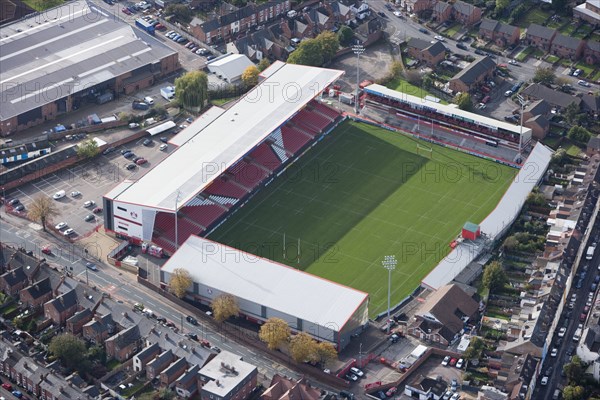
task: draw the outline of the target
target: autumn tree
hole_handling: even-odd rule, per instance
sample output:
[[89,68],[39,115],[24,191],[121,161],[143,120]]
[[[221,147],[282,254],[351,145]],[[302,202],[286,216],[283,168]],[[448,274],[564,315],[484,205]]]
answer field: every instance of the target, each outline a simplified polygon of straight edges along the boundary
[[338,355],[337,351],[335,347],[332,343],[328,342],[320,342],[316,347],[317,361],[321,363],[321,365],[326,366],[332,361],[336,359]]
[[260,72],[258,68],[256,66],[252,65],[248,67],[243,71],[241,78],[243,82],[246,86],[254,86],[258,84],[258,76]]
[[53,201],[50,197],[43,195],[37,195],[33,200],[28,210],[28,216],[35,221],[41,222],[43,230],[46,231],[46,225],[47,221],[53,217],[57,216],[59,214]]
[[470,340],[469,346],[464,353],[464,358],[467,360],[476,360],[480,359],[485,348],[485,342],[478,337],[472,337],[471,342]]
[[563,366],[563,369],[566,375],[569,384],[579,384],[583,378],[584,368],[580,358],[578,356],[574,356],[571,360],[571,362]]
[[289,339],[291,331],[287,323],[283,320],[279,318],[269,318],[261,327],[259,332],[259,336],[260,340],[266,343],[269,349],[273,350],[278,349],[280,345],[284,343]]
[[258,70],[261,72],[267,69],[270,65],[270,63],[268,59],[263,57],[258,64]]
[[236,299],[232,294],[224,293],[217,296],[213,301],[211,305],[215,320],[222,322],[233,316],[237,316],[240,310]]
[[63,363],[64,366],[70,369],[78,367],[87,360],[87,351],[86,346],[83,340],[69,333],[65,333],[54,337],[51,341],[48,348],[49,352]]
[[576,386],[570,385],[563,388],[563,399],[566,400],[581,400],[585,398],[585,388],[582,386],[578,385]]
[[316,342],[311,336],[304,332],[301,332],[291,338],[290,344],[289,348],[291,357],[297,362],[312,362],[317,361],[317,354],[316,350],[318,346]]
[[454,101],[458,106],[461,110],[465,110],[468,111],[472,110],[473,106],[473,105],[470,94],[469,93],[464,92],[457,94],[454,99]]
[[183,75],[175,80],[176,97],[180,105],[186,109],[199,111],[204,107],[208,100],[208,79],[206,73],[199,71],[192,71]]
[[187,291],[187,289],[191,286],[193,282],[188,270],[181,268],[175,268],[171,276],[170,285],[170,289],[173,294],[179,298],[183,298]]
[[77,155],[82,158],[92,158],[99,154],[99,150],[98,145],[94,140],[90,139],[79,144],[77,148]]
[[483,285],[488,288],[491,292],[495,290],[500,289],[505,285],[508,280],[505,272],[500,262],[496,261],[493,261],[486,267],[483,276]]
[[533,82],[538,83],[548,86],[555,82],[556,76],[554,70],[550,67],[538,67],[535,71],[533,79]]

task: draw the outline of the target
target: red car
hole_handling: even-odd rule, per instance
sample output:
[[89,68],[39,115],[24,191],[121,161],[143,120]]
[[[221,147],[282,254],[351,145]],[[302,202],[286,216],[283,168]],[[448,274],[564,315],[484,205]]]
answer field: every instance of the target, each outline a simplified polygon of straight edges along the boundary
[[12,385],[9,383],[2,383],[1,387],[7,390],[12,391]]
[[102,213],[103,209],[100,207],[96,207],[95,209],[94,207],[93,213],[98,214]]
[[131,11],[129,11],[125,6],[123,9],[122,7],[122,12],[126,14],[126,15],[130,15],[132,14]]
[[47,245],[45,246],[41,249],[41,251],[42,253],[47,255],[51,255],[52,253],[51,248]]
[[452,358],[450,361],[449,365],[451,366],[455,366],[456,362],[457,364],[457,360],[456,358]]
[[147,160],[143,158],[142,158],[136,161],[137,166],[138,165],[141,165],[147,163]]
[[157,30],[163,31],[161,30],[166,30],[166,27],[163,25],[159,23],[159,25],[158,23],[155,27],[156,31]]
[[580,321],[583,322],[586,320],[587,315],[584,313],[583,312],[580,316]]

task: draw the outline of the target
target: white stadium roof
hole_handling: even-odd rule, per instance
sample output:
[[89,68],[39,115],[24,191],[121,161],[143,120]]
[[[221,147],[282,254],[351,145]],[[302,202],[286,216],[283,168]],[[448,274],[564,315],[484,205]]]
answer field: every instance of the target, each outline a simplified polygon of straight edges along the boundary
[[191,123],[191,124],[169,140],[169,143],[176,146],[180,146],[184,144],[194,137],[207,126],[211,123],[223,113],[225,112],[225,109],[215,106],[213,106],[205,112],[198,118]]
[[[517,175],[496,207],[480,224],[481,232],[487,235],[489,239],[494,240],[511,226],[518,215],[529,194],[542,178],[550,162],[553,151],[540,143],[537,143]],[[423,279],[422,283],[427,286],[436,290],[450,282],[472,262],[477,258],[483,248],[465,240],[456,247]]]
[[366,293],[254,255],[197,236],[192,235],[186,241],[161,269],[170,274],[177,268],[183,268],[189,271],[193,281],[235,296],[322,326],[335,326],[337,331],[342,328],[357,309],[368,297]]
[[[330,84],[342,75],[343,71],[303,66],[276,62],[268,68],[270,76],[254,88],[230,108],[216,118],[183,144],[167,158],[113,200],[171,211],[175,211],[175,204],[182,206],[211,183],[217,177],[260,143],[273,131],[278,128]],[[190,137],[190,133],[186,132],[186,137]]]

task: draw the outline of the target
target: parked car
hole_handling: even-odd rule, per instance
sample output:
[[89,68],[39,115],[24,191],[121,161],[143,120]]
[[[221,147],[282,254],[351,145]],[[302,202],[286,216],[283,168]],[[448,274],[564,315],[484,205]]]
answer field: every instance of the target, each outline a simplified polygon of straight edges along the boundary
[[456,44],[456,47],[463,50],[468,50],[468,47],[464,44],[459,42],[459,43]]
[[210,349],[217,353],[220,353],[221,351],[222,350],[218,347],[216,346],[211,346]]
[[52,196],[54,200],[58,200],[64,198],[65,196],[65,191],[63,190],[57,192]]
[[349,372],[345,374],[345,378],[348,380],[353,381],[358,381],[358,377],[355,375]]
[[99,214],[102,213],[103,209],[101,207],[98,207],[94,208],[92,212],[95,214]]
[[142,144],[145,146],[151,146],[149,145],[153,144],[153,140],[148,138],[149,139],[145,139]]
[[553,348],[550,355],[552,357],[556,357],[558,353],[558,349],[557,348]]
[[14,209],[15,211],[19,211],[19,212],[24,210],[25,208],[23,204],[18,204]]
[[387,397],[392,397],[397,392],[398,388],[395,386],[393,386],[385,393]]
[[112,147],[109,147],[104,150],[102,154],[105,155],[107,155],[111,153],[116,149]]
[[420,32],[425,34],[429,34],[429,31],[427,29],[423,28],[419,28],[419,30]]
[[121,11],[127,15],[131,15],[132,13],[127,7],[123,7]]
[[460,369],[461,368],[462,368],[464,364],[464,360],[462,358],[458,360],[456,364],[456,367]]
[[136,168],[136,164],[134,163],[131,163],[127,164],[125,168],[128,170],[132,170]]
[[143,158],[139,158],[135,163],[138,165],[142,165],[148,162],[147,161],[147,160]]
[[84,209],[85,208],[89,208],[95,206],[96,203],[92,200],[89,200],[87,201],[83,204]]
[[162,144],[159,146],[159,150],[162,151],[163,151],[167,150],[168,146],[167,144]]
[[361,370],[355,367],[351,367],[353,368],[350,368],[350,372],[354,374],[360,378],[364,376],[364,372]]
[[445,41],[445,38],[439,35],[437,35],[433,37],[435,38],[433,39],[443,42]]
[[510,97],[513,93],[513,91],[512,90],[508,90],[504,93],[505,97]]
[[69,225],[65,222],[61,222],[55,226],[56,231],[57,230],[61,230],[67,227]]
[[583,71],[581,69],[577,69],[573,72],[573,76],[577,77],[581,75]]
[[10,391],[12,390],[12,385],[9,383],[6,382],[1,384],[2,388],[3,388]]
[[87,263],[86,264],[86,268],[91,270],[94,271],[98,271],[98,270],[95,264],[89,262]]
[[567,328],[566,327],[562,327],[559,329],[558,336],[560,338],[561,338],[565,336]]
[[186,321],[192,325],[196,326],[197,324],[198,326],[198,322],[194,317],[190,316],[187,316],[186,319]]
[[448,366],[449,362],[451,358],[450,356],[447,356],[442,360],[441,365],[444,366]]
[[89,214],[85,216],[84,219],[87,222],[93,221],[95,220],[95,216],[93,214]]
[[586,87],[591,87],[591,84],[589,82],[582,80],[577,81],[578,85]]
[[63,232],[64,237],[65,236],[69,236],[75,233],[75,231],[71,228],[67,229]]
[[511,65],[517,66],[519,65],[517,61],[516,60],[512,60],[512,59],[507,62]]
[[449,365],[451,366],[455,366],[457,362],[457,359],[455,358],[451,358]]

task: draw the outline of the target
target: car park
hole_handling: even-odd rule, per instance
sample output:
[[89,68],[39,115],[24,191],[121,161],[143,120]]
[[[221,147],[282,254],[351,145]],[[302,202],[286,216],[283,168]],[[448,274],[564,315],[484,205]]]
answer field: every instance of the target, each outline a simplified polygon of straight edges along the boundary
[[67,229],[63,232],[64,237],[65,236],[69,236],[73,234],[74,234],[75,231],[71,228]]
[[68,224],[64,222],[61,222],[55,226],[56,231],[57,230],[61,230],[69,226],[68,225]]

